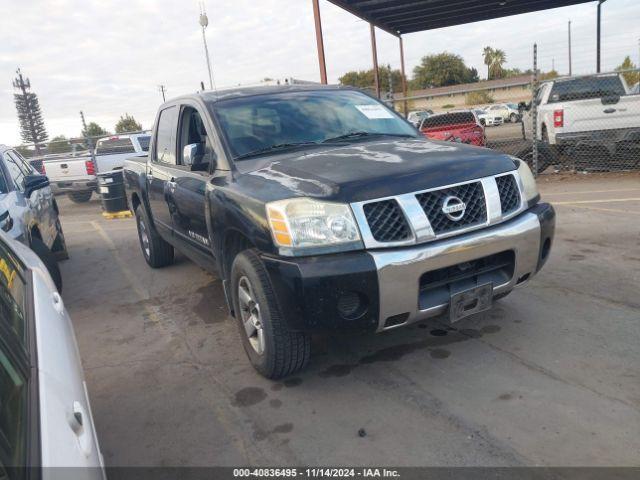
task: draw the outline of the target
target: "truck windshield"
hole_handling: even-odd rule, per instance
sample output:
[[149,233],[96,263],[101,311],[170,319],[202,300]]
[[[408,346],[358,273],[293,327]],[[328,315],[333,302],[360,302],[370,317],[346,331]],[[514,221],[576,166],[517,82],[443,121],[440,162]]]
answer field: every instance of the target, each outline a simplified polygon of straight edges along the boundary
[[549,103],[598,98],[609,96],[621,96],[626,94],[624,87],[619,77],[615,75],[616,76],[584,77],[563,81],[558,81],[553,84],[549,99]]
[[417,132],[392,110],[363,93],[355,91],[323,90],[325,91],[299,91],[250,96],[226,100],[213,104],[212,109],[220,125],[234,158],[244,157],[262,154],[283,148],[303,148],[326,142],[354,141],[365,137],[390,135],[395,136],[418,137]]

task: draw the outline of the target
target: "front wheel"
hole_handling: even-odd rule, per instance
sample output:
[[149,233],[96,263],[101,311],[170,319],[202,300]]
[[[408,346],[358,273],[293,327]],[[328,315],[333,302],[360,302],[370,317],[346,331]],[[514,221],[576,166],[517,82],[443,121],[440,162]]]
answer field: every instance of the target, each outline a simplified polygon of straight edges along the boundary
[[137,228],[141,249],[146,262],[153,268],[159,268],[172,264],[174,259],[174,247],[160,237],[158,233],[152,228],[147,215],[142,205],[138,205],[135,210]]
[[259,256],[252,250],[246,250],[235,257],[231,271],[231,285],[235,315],[237,320],[244,349],[253,367],[262,375],[271,379],[281,378],[292,374],[304,368],[308,362],[310,355],[310,337],[306,334],[289,330],[283,318],[266,270]]
[[518,120],[518,115],[514,113],[512,113],[509,118],[511,123],[516,123]]

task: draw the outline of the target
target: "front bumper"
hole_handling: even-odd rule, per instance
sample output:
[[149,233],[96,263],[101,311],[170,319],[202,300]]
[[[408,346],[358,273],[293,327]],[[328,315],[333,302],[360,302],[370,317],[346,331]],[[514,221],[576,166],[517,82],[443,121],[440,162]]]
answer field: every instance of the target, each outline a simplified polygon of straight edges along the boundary
[[[407,247],[382,249],[303,258],[263,257],[279,302],[282,313],[291,329],[308,331],[327,330],[351,330],[380,331],[398,327],[446,313],[451,295],[463,290],[492,281],[494,295],[505,293],[530,280],[540,269],[548,258],[555,230],[555,212],[550,204],[538,204],[516,217],[496,226],[439,241]],[[462,276],[456,274],[478,265],[477,274]],[[492,262],[501,267],[493,270],[489,268]]]
[[94,179],[90,180],[64,181],[52,181],[50,184],[51,189],[54,194],[62,193],[75,192],[82,192],[91,190],[92,191],[97,189],[97,181]]

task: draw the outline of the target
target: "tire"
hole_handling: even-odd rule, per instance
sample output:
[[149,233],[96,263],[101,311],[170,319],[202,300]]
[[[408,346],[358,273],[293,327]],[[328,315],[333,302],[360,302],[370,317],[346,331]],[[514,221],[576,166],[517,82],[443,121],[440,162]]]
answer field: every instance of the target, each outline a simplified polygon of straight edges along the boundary
[[[549,145],[538,141],[538,171],[533,173],[541,173],[549,167],[558,163],[558,159],[553,149],[551,149]],[[533,156],[532,147],[528,146],[516,154],[516,156],[525,162],[533,172]]]
[[542,125],[541,132],[541,139],[543,143],[549,145],[549,138],[547,129],[545,125]]
[[68,198],[73,202],[76,203],[84,203],[88,202],[91,198],[93,193],[90,189],[89,191],[75,192],[71,192],[67,193]]
[[62,293],[62,279],[58,264],[54,254],[51,251],[38,237],[31,239],[30,247],[42,261],[45,265],[59,293]]
[[514,113],[512,113],[511,115],[510,113],[509,121],[512,123],[516,123],[518,120],[518,115]]
[[486,120],[484,119],[480,119],[480,122],[482,126],[486,126]]
[[[283,318],[267,272],[258,254],[253,250],[245,250],[235,257],[231,270],[230,285],[234,310],[244,349],[253,367],[266,378],[275,379],[285,377],[301,370],[307,365],[310,355],[310,336],[304,333],[292,331],[288,329]],[[252,322],[248,328],[244,328],[247,321]],[[250,336],[249,329],[253,330]]]
[[65,237],[62,228],[59,218],[56,221],[56,227],[57,235],[53,245],[52,246],[52,251],[57,260],[65,260],[69,258]]
[[139,240],[143,255],[148,265],[153,268],[160,268],[172,264],[174,260],[174,247],[159,236],[159,235],[152,227],[145,210],[142,205],[138,205],[135,210],[136,222]]

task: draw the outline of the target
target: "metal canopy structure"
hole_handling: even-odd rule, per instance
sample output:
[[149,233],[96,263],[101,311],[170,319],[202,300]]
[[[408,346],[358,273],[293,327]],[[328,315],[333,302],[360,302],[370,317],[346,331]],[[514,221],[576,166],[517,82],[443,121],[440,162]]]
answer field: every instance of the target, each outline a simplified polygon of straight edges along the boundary
[[[399,38],[401,68],[403,82],[404,110],[407,111],[407,86],[404,57],[403,34],[411,33],[515,15],[591,2],[597,0],[327,0],[333,4],[349,12],[370,24],[371,42],[376,93],[380,98],[380,87],[375,30],[376,27]],[[321,83],[327,83],[327,78],[319,0],[311,0],[313,5]],[[598,0],[598,29],[597,42],[598,72],[600,68],[600,6],[607,0]]]
[[405,34],[486,20],[589,2],[594,0],[435,0],[327,0],[334,4],[391,34],[397,36]]

